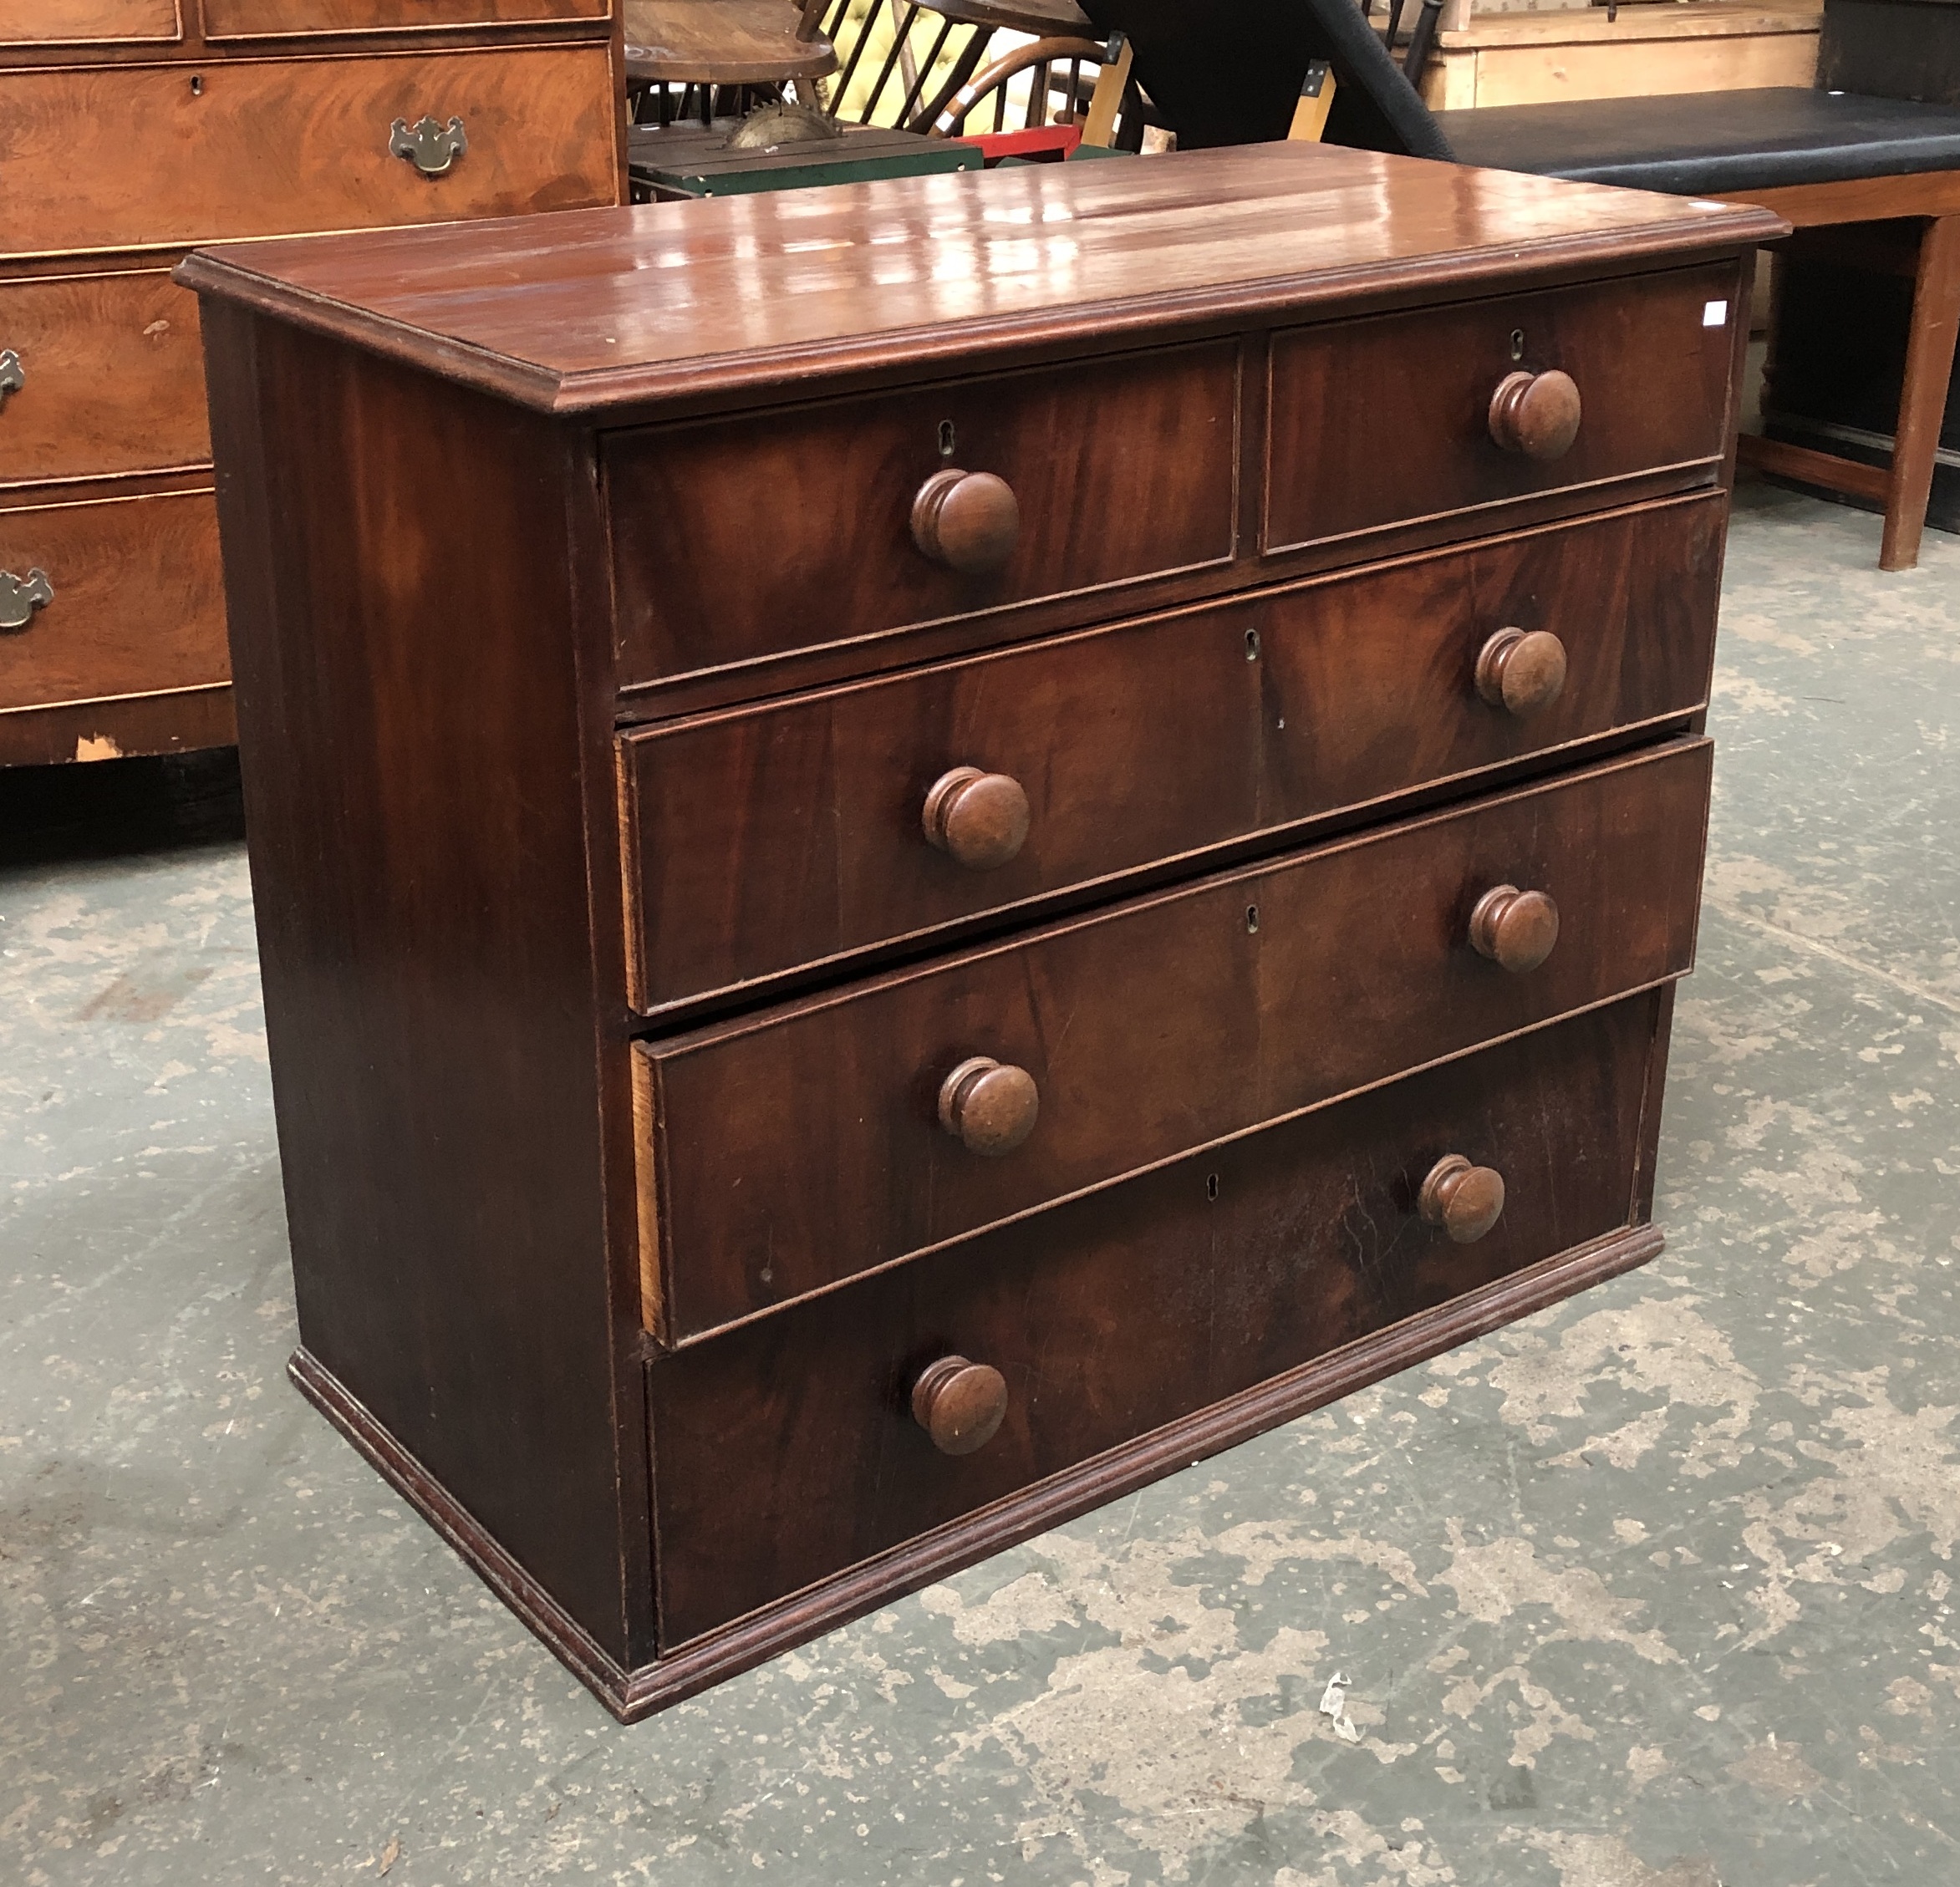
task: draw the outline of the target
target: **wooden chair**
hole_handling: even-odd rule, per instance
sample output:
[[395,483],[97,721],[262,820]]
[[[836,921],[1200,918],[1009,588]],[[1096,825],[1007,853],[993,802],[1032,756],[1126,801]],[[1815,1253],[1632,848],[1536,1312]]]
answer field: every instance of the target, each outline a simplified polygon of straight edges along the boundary
[[791,84],[813,83],[836,69],[838,57],[827,38],[810,28],[788,0],[625,0],[624,13],[625,64],[629,119],[666,125],[676,117],[696,116],[706,126],[718,117],[740,118],[758,104],[779,99]]
[[1337,86],[1325,134],[1328,141],[1546,175],[1762,205],[1803,231],[1904,221],[1912,234],[1915,288],[1911,340],[1889,469],[1774,440],[1746,437],[1742,455],[1764,468],[1884,504],[1881,568],[1909,569],[1917,560],[1960,319],[1960,107],[1847,91],[1854,76],[1842,55],[1845,28],[1869,0],[1825,0],[1821,64],[1835,89],[1723,92],[1430,113],[1352,0],[1217,0],[1199,10],[1176,0],[1084,0],[1102,28],[1125,30],[1135,44],[1137,75],[1184,145],[1261,142],[1286,136],[1311,61],[1327,59]]

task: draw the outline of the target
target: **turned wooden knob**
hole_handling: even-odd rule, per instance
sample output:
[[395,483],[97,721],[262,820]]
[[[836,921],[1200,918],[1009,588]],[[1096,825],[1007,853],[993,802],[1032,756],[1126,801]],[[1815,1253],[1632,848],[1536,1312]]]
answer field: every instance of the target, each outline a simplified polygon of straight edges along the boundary
[[949,1456],[965,1456],[982,1448],[997,1432],[1006,1414],[1008,1393],[1005,1378],[996,1369],[953,1355],[931,1364],[916,1381],[910,1398],[914,1417],[939,1451]]
[[1488,425],[1491,436],[1499,447],[1540,462],[1561,458],[1574,445],[1582,421],[1582,402],[1575,380],[1561,371],[1552,370],[1538,374],[1520,371],[1508,375],[1499,385],[1490,404]]
[[1507,627],[1491,637],[1482,648],[1476,667],[1474,684],[1484,701],[1520,719],[1535,715],[1555,702],[1562,692],[1567,672],[1566,650],[1558,636],[1542,630],[1526,632]]
[[1418,1199],[1420,1215],[1428,1223],[1442,1227],[1454,1243],[1467,1244],[1479,1241],[1494,1228],[1503,1213],[1506,1191],[1502,1176],[1493,1168],[1474,1166],[1465,1157],[1452,1154],[1440,1159],[1424,1180]]
[[1021,1146],[1033,1131],[1039,1112],[1039,1094],[1034,1080],[1025,1070],[982,1055],[963,1061],[945,1078],[939,1091],[938,1109],[941,1126],[973,1152],[990,1157],[1003,1156]]
[[911,522],[914,538],[923,554],[966,576],[996,572],[1011,558],[1018,541],[1020,521],[1019,503],[1009,483],[995,475],[948,469],[934,475],[920,487],[914,503]]
[[1560,920],[1555,903],[1548,894],[1537,891],[1521,891],[1508,883],[1487,891],[1473,908],[1469,936],[1474,949],[1515,975],[1535,969],[1548,958],[1557,941]]
[[1030,827],[1030,806],[1023,788],[1012,777],[964,765],[944,774],[929,791],[924,806],[923,826],[928,841],[970,870],[991,870],[1008,863],[1021,852]]

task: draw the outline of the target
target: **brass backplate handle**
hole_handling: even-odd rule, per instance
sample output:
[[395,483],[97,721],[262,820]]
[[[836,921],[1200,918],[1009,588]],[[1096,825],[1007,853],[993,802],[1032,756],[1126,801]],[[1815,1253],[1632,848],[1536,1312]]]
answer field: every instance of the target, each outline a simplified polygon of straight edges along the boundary
[[36,610],[53,602],[53,590],[45,571],[33,567],[24,579],[0,569],[0,631],[16,631],[27,627]]
[[405,120],[396,119],[391,125],[389,153],[414,164],[425,177],[433,179],[445,175],[469,147],[462,118],[452,117],[445,126],[431,116],[425,116],[412,127]]
[[25,384],[24,369],[17,351],[0,348],[0,401],[3,401],[5,395],[22,390]]

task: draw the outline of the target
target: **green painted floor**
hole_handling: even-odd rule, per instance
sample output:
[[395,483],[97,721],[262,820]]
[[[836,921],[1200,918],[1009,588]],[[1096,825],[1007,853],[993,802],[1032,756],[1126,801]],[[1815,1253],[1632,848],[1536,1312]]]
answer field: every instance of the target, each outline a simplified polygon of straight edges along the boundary
[[[1960,542],[1935,536],[1918,573],[1880,576],[1872,518],[1757,488],[1739,506],[1716,699],[1718,799],[1699,968],[1680,1005],[1660,1186],[1670,1249],[1654,1266],[1314,1416],[985,1564],[629,1732],[619,1730],[287,1386],[293,1323],[244,858],[221,804],[207,841],[118,855],[84,833],[35,837],[46,806],[0,795],[0,842],[40,859],[0,870],[0,1883],[518,1883],[1208,1884],[1208,1887],[1940,1887],[1960,1877],[1960,1252],[1955,1093],[1960,1020]],[[1351,1743],[1316,1707],[1335,1672],[1350,1679]]]

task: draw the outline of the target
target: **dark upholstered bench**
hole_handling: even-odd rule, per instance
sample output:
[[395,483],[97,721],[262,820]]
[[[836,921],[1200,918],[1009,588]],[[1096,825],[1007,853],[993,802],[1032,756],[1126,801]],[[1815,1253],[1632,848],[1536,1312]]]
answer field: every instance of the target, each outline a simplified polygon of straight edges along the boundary
[[1911,333],[1890,469],[1758,436],[1744,436],[1741,455],[1762,468],[1884,505],[1886,518],[1880,564],[1895,571],[1915,564],[1923,529],[1960,318],[1960,107],[1838,93],[1779,89],[1439,113],[1435,122],[1460,162],[1694,196],[1747,201],[1774,210],[1801,231],[1910,219],[1919,225]]
[[1128,31],[1136,50],[1135,74],[1183,145],[1257,142],[1285,137],[1302,74],[1315,59],[1330,62],[1337,89],[1323,136],[1334,142],[1586,181],[1760,204],[1781,214],[1800,233],[1879,222],[1907,233],[1906,264],[1916,279],[1912,333],[1890,469],[1769,440],[1745,437],[1739,450],[1755,465],[1884,505],[1883,568],[1908,568],[1917,560],[1960,318],[1960,104],[1871,94],[1943,84],[1960,69],[1960,0],[1826,0],[1820,66],[1830,89],[1770,89],[1429,113],[1349,0],[1082,0],[1099,27]]

